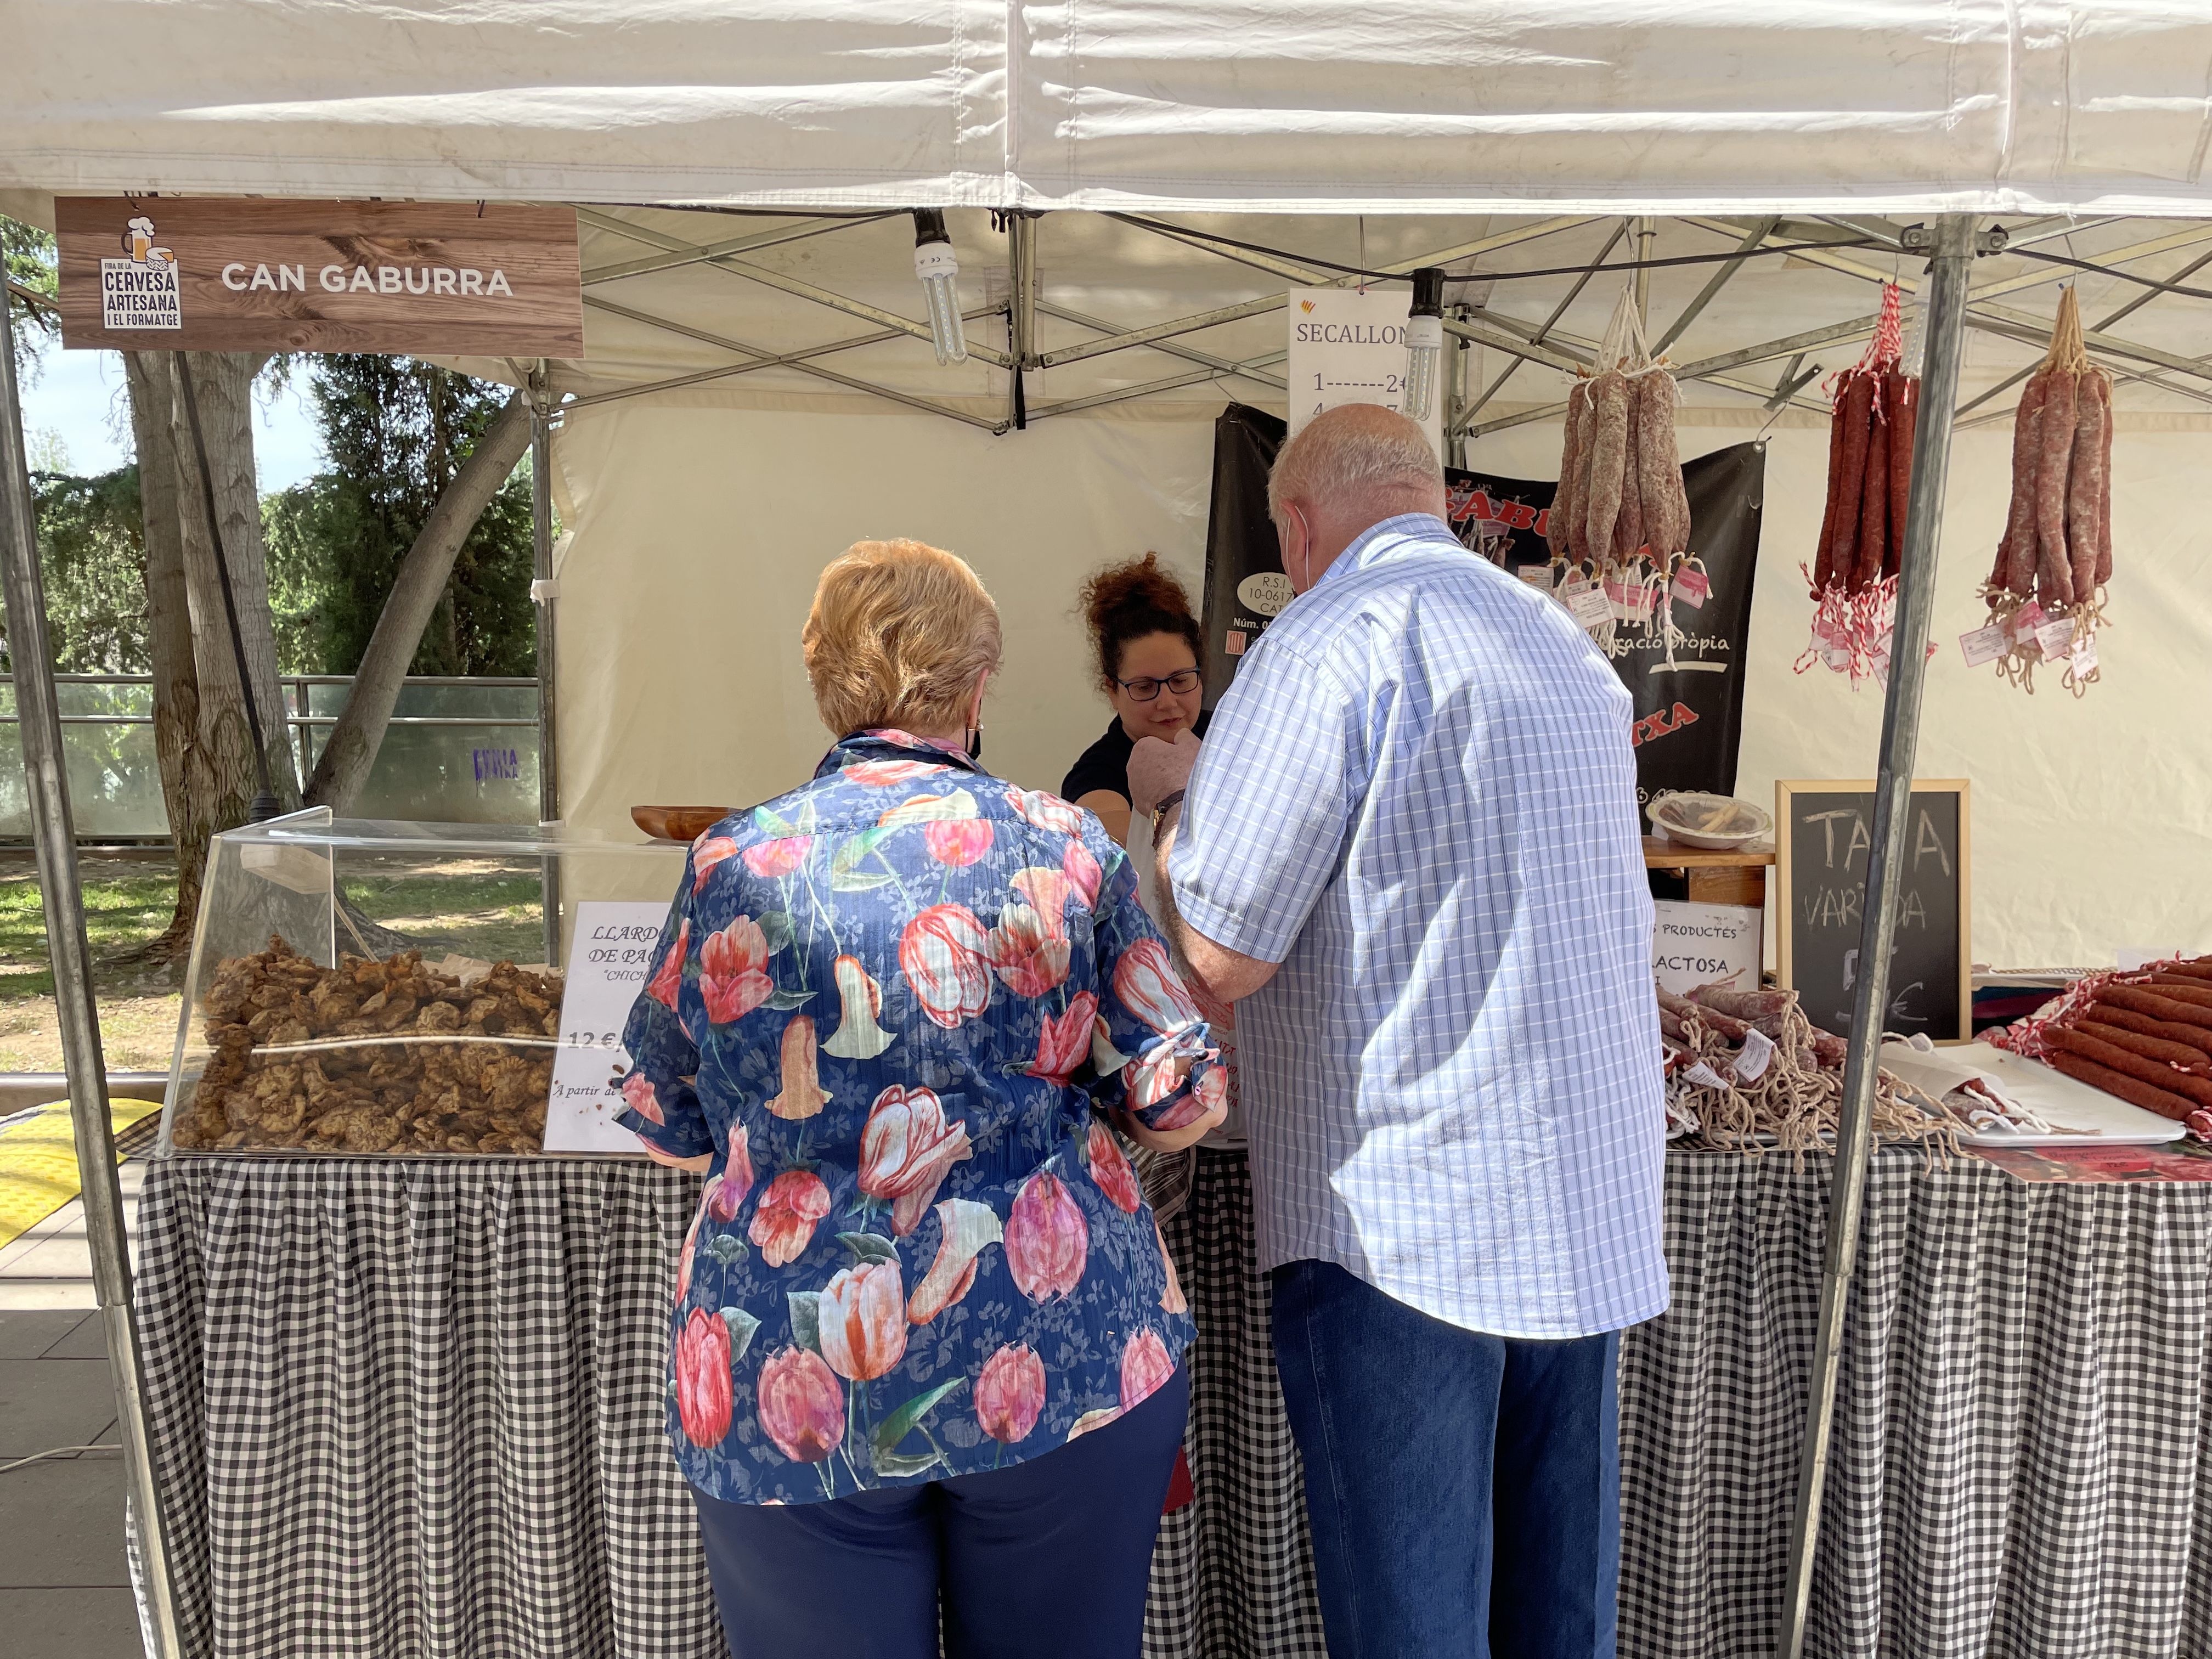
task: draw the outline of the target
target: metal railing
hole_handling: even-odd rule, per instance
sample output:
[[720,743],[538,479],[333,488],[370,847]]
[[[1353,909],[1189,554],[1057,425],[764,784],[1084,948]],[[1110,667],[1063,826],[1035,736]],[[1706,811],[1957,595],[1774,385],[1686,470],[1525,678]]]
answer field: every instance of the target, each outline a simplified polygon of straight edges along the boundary
[[[356,811],[360,816],[488,823],[534,823],[538,817],[538,682],[530,678],[412,676],[407,678]],[[80,840],[105,842],[167,839],[153,740],[152,676],[123,674],[64,674],[54,676]],[[303,784],[349,695],[352,676],[282,675],[279,681],[295,765]],[[18,749],[10,734],[0,742],[0,842],[28,836],[27,803]],[[0,674],[0,727],[18,722],[12,678]]]

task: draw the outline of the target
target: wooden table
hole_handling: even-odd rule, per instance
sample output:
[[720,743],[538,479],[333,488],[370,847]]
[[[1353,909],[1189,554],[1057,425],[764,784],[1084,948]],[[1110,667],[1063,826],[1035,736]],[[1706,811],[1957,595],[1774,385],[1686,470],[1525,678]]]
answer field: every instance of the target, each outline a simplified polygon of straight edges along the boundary
[[1695,848],[1649,835],[1643,841],[1646,869],[1683,877],[1687,890],[1680,896],[1689,902],[1764,908],[1767,868],[1776,862],[1776,851],[1771,843],[1756,842],[1737,849],[1718,850]]

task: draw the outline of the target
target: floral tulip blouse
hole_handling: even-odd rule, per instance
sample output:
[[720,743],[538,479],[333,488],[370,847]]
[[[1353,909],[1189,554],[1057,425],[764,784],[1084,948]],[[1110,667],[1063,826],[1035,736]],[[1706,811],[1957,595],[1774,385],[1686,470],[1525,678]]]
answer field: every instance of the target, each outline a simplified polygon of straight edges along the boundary
[[801,1503],[1010,1465],[1105,1425],[1169,1378],[1193,1332],[1185,1304],[1121,1143],[1091,1109],[1125,1108],[1156,1128],[1192,1122],[1226,1089],[1206,1029],[1139,904],[1127,860],[1092,816],[1054,796],[1006,785],[969,760],[899,732],[868,732],[840,742],[807,786],[715,825],[694,845],[647,983],[629,1019],[625,1125],[670,1154],[714,1158],[678,1267],[667,1418],[678,1462],[695,1486],[725,1501]]

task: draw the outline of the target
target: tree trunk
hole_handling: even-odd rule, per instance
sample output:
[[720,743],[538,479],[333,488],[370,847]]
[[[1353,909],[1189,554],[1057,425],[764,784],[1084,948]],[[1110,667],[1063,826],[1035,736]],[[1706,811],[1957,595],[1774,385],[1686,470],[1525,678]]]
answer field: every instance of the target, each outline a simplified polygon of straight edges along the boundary
[[[302,804],[289,724],[278,679],[252,441],[252,380],[267,357],[262,354],[189,353],[185,357],[195,391],[246,662],[268,759],[270,787],[282,811],[295,811]],[[204,730],[226,781],[242,774],[247,807],[258,785],[242,690],[212,539],[207,535],[200,466],[182,398],[177,399],[172,426],[177,458],[179,503]],[[243,806],[234,817],[222,814],[222,828],[245,821]]]
[[460,548],[530,444],[531,416],[527,393],[518,389],[489,427],[440,499],[402,562],[340,716],[323,748],[306,791],[307,800],[344,815],[356,798],[366,779],[427,626],[443,596]]

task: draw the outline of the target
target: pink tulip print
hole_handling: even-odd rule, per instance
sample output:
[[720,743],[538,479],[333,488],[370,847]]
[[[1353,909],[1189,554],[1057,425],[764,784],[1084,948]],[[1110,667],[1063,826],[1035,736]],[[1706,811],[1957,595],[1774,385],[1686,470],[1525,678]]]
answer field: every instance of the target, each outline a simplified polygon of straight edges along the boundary
[[738,915],[726,928],[708,935],[702,945],[701,988],[710,1021],[716,1024],[732,1023],[768,1001],[776,988],[766,970],[769,952],[764,933],[750,916]]
[[947,1122],[937,1094],[927,1089],[894,1085],[882,1091],[873,1104],[861,1133],[859,1177],[860,1189],[869,1197],[891,1203],[893,1235],[902,1237],[912,1232],[927,1212],[951,1164],[971,1158],[966,1125]]
[[754,1245],[762,1250],[764,1262],[771,1267],[781,1267],[797,1259],[808,1247],[817,1223],[829,1213],[832,1202],[826,1185],[811,1170],[792,1170],[777,1176],[763,1191],[747,1236]]
[[983,1432],[1002,1445],[1018,1444],[1034,1430],[1045,1402],[1046,1378],[1042,1359],[1025,1344],[1001,1346],[984,1364],[974,1387],[975,1415]]
[[1145,939],[1124,951],[1115,967],[1111,982],[1115,995],[1130,1012],[1162,1036],[1176,1033],[1199,1020],[1197,1010],[1171,963],[1164,945],[1157,939]]
[[1017,1196],[1006,1224],[1004,1243],[1009,1269],[1018,1290],[1034,1304],[1071,1295],[1083,1277],[1088,1257],[1089,1229],[1082,1211],[1063,1183],[1047,1170],[1031,1176]]
[[730,1133],[728,1158],[722,1172],[710,1178],[706,1185],[703,1201],[708,1213],[716,1221],[726,1224],[735,1218],[755,1180],[746,1130],[742,1123],[732,1123]]
[[1140,1186],[1116,1136],[1105,1124],[1094,1121],[1089,1129],[1086,1156],[1092,1179],[1111,1202],[1125,1212],[1133,1214],[1143,1201]]
[[687,917],[680,921],[675,939],[671,943],[662,963],[647,987],[647,995],[672,1011],[676,1010],[689,948],[690,921]]
[[933,905],[918,913],[902,932],[899,963],[927,1019],[942,1028],[953,1029],[988,1011],[992,990],[988,937],[978,918],[964,905],[950,903]]
[[1124,1348],[1120,1366],[1121,1404],[1124,1412],[1133,1409],[1173,1376],[1175,1364],[1160,1334],[1147,1328],[1133,1337]]
[[1030,866],[1014,873],[1009,884],[1037,915],[1048,932],[1056,937],[1066,937],[1067,930],[1066,912],[1074,885],[1062,870]]
[[862,762],[843,768],[843,778],[873,787],[890,787],[951,770],[947,765],[902,760]]
[[895,1260],[865,1263],[838,1272],[819,1295],[819,1334],[822,1353],[832,1370],[850,1381],[868,1382],[887,1374],[904,1355],[908,1327],[900,1268]]
[[732,1350],[729,1328],[720,1315],[694,1308],[676,1338],[673,1359],[679,1420],[686,1437],[699,1447],[719,1445],[729,1431],[732,1413]]
[[786,877],[796,872],[804,863],[812,843],[812,837],[803,836],[766,841],[744,850],[744,863],[756,876],[770,879]]
[[718,866],[738,854],[738,843],[732,837],[703,836],[693,844],[694,895],[703,890],[713,870]]
[[924,825],[924,840],[930,854],[939,864],[954,868],[963,868],[975,864],[989,852],[994,842],[994,829],[989,821],[978,818],[967,820],[933,820]]
[[845,1435],[845,1414],[842,1390],[837,1378],[823,1358],[808,1349],[794,1346],[778,1351],[763,1364],[757,1394],[760,1423],[771,1441],[786,1457],[801,1463],[820,1463],[832,1456]]
[[1066,1084],[1074,1070],[1090,1057],[1092,1030],[1097,1005],[1095,994],[1085,991],[1072,998],[1066,1012],[1059,1015],[1046,1014],[1042,1019],[1038,1051],[1030,1068],[1030,1074],[1060,1084]]
[[1063,857],[1062,872],[1073,891],[1079,895],[1086,908],[1095,908],[1103,879],[1103,871],[1097,861],[1079,840],[1070,840]]
[[625,1079],[621,1091],[628,1107],[652,1123],[665,1126],[665,1117],[653,1085],[642,1073],[633,1069]]
[[1066,979],[1072,949],[1064,927],[1056,916],[1049,924],[1035,908],[1018,903],[1006,906],[988,938],[991,962],[1000,980],[1016,994],[1034,1000],[1043,996]]

